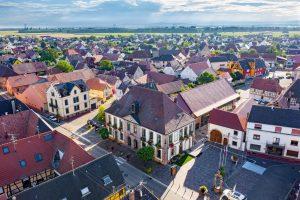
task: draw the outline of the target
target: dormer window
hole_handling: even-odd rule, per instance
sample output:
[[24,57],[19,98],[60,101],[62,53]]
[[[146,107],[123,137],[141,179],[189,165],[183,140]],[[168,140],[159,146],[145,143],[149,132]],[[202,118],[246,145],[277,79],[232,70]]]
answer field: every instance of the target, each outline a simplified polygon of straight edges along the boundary
[[84,197],[90,194],[92,192],[90,192],[88,187],[86,187],[82,189],[81,190],[82,197]]
[[5,146],[6,147],[2,147],[3,154],[8,154],[10,152],[9,147]]
[[77,90],[74,90],[74,94],[77,94]]
[[102,179],[104,183],[104,186],[109,185],[111,182],[112,184],[112,181],[109,175],[107,175],[102,178]]

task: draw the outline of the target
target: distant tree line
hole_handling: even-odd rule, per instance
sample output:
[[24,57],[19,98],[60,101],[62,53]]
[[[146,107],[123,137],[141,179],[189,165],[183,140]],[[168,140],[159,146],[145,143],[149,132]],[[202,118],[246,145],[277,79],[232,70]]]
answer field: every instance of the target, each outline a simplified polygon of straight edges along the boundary
[[171,27],[164,27],[142,28],[117,28],[119,27],[111,28],[33,28],[19,29],[18,31],[21,33],[193,33],[212,32],[210,33],[217,32],[248,32],[271,31],[279,31],[283,32],[294,31],[300,31],[300,27],[258,27],[254,26],[248,27],[230,26],[208,27],[184,26],[173,26]]

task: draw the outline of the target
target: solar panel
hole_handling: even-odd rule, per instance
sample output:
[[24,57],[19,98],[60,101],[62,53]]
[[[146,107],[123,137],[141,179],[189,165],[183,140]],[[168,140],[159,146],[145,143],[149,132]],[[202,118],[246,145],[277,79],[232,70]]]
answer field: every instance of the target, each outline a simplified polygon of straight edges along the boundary
[[112,183],[112,181],[109,175],[106,176],[102,178],[103,181],[105,186],[111,183]]

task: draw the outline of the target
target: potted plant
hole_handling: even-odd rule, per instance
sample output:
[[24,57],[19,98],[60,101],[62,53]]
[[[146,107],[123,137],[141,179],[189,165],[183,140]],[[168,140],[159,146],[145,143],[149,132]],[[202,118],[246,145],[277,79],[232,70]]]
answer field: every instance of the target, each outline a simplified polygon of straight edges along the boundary
[[172,144],[171,142],[169,145],[170,148],[173,148],[174,146],[173,142]]
[[199,191],[202,196],[206,195],[208,192],[208,190],[206,186],[205,185],[201,185],[203,186],[200,186]]
[[184,139],[184,137],[182,136],[180,136],[180,141],[183,141]]
[[161,144],[159,142],[155,145],[159,150],[161,148]]
[[113,126],[114,129],[117,129],[117,125],[115,123]]
[[151,139],[149,139],[148,144],[151,145],[153,144],[153,140]]

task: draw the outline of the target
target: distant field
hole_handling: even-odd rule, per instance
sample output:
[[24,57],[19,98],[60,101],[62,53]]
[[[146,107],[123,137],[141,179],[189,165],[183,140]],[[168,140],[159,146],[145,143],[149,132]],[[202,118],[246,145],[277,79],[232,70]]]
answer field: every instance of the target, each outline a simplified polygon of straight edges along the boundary
[[38,36],[36,37],[42,36],[46,36],[44,35],[55,37],[69,38],[76,37],[90,37],[88,36],[104,37],[109,35],[118,36],[129,36],[134,34],[132,33],[20,33],[17,31],[0,31],[0,36],[14,35],[21,36]]
[[[272,34],[274,38],[275,37],[279,37],[283,35],[285,33],[279,32],[275,32],[267,31],[265,32],[221,32],[220,34],[223,36],[243,36],[251,34],[262,34],[260,33],[268,34]],[[292,37],[296,35],[300,35],[300,31],[290,31],[289,34],[290,37]]]
[[[134,34],[136,33],[18,33],[18,31],[0,31],[0,36],[12,35],[25,36],[37,36],[35,37],[43,36],[48,35],[46,36],[60,37],[64,38],[81,37],[90,37],[88,36],[104,37],[110,35],[124,37],[129,36]],[[283,33],[281,32],[273,32],[267,31],[269,32],[220,32],[221,35],[226,37],[227,36],[243,36],[251,34],[258,34],[262,33],[267,34],[271,34],[275,37],[279,37],[283,35]],[[300,35],[300,31],[290,31],[289,34],[290,37],[298,36]],[[155,34],[159,35],[164,34],[172,34],[170,33],[147,33],[150,34]],[[190,33],[192,35],[198,34],[196,33]],[[189,33],[185,33],[188,34],[190,34]],[[184,33],[179,33],[182,34]]]

